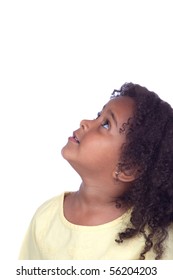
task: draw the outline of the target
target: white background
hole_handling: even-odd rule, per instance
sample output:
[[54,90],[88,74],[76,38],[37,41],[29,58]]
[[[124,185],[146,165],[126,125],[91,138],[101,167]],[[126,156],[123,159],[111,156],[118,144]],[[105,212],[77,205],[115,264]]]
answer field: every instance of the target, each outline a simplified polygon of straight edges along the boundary
[[78,126],[81,119],[86,118],[95,118],[97,113],[108,100],[114,88],[119,88],[125,82],[130,82],[138,83],[156,92],[165,100],[173,105],[172,73],[173,57],[173,45],[172,36],[173,32],[172,1],[147,0],[143,1],[123,0],[115,1],[103,0],[69,0],[55,1],[49,0],[11,1],[5,0],[0,2],[0,174],[0,222],[1,226],[0,251],[0,257],[10,260],[17,259],[20,247],[24,234],[35,211],[44,201],[66,190],[74,190],[79,188],[80,178],[61,156],[61,148],[66,144],[67,139]]

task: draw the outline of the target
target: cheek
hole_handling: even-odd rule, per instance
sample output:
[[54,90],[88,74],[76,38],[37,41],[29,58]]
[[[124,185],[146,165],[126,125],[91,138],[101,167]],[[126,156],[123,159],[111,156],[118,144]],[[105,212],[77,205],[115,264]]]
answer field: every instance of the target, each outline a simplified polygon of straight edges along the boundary
[[104,167],[108,164],[114,165],[115,167],[115,164],[118,160],[120,156],[120,151],[121,145],[117,142],[113,141],[97,140],[99,141],[91,140],[87,142],[83,142],[83,146],[82,144],[80,148],[79,146],[79,152],[82,157],[87,161],[92,164],[96,164],[103,165]]
[[84,168],[88,170],[96,172],[99,171],[104,174],[108,171],[113,170],[119,161],[121,148],[122,144],[122,139],[118,137],[111,137],[107,138],[89,134],[91,136],[87,136],[80,141],[82,142],[78,145],[68,142],[62,150],[62,155],[75,169]]

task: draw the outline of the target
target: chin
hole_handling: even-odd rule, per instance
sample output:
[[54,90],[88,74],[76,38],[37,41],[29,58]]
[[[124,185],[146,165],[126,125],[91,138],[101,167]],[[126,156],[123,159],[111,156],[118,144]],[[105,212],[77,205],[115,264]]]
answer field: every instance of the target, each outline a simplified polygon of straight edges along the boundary
[[64,146],[61,151],[61,154],[64,159],[67,159],[68,157],[68,152],[66,150],[66,146]]
[[70,152],[66,146],[64,146],[61,151],[61,153],[62,157],[66,160],[67,160],[72,166],[71,161],[74,161],[72,159],[72,155],[71,150]]

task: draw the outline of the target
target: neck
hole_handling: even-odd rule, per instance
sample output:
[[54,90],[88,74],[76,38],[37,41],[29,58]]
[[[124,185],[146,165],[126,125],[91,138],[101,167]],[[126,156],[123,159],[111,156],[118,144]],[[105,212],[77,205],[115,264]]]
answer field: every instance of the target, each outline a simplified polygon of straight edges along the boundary
[[88,185],[84,182],[83,181],[78,191],[74,194],[75,196],[76,202],[77,200],[79,204],[87,207],[88,208],[92,209],[107,207],[111,207],[115,208],[116,197],[117,197],[115,192],[116,188],[117,187],[112,188],[105,185],[105,186],[92,185]]
[[117,208],[115,202],[116,198],[114,193],[108,192],[108,188],[102,188],[94,186],[86,186],[83,181],[79,189],[79,190],[66,197],[64,205],[64,214],[67,220],[72,223],[80,225],[91,226],[103,224],[114,220],[121,216],[128,208],[124,207]]

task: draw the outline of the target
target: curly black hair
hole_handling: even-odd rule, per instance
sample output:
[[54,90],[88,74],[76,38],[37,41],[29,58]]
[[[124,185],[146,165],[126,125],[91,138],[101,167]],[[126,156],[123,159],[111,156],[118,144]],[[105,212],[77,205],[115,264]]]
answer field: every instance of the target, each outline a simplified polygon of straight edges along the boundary
[[119,238],[115,241],[120,243],[124,240],[142,233],[145,239],[145,246],[139,257],[141,259],[145,259],[145,255],[152,247],[155,254],[155,259],[161,259],[164,251],[164,242],[168,234],[167,230],[169,225],[173,222],[173,110],[169,104],[161,99],[157,94],[148,90],[148,89],[137,84],[129,83],[125,83],[120,90],[114,90],[111,98],[116,98],[119,96],[127,96],[132,98],[136,104],[133,118],[129,120],[126,133],[126,142],[122,148],[122,153],[120,161],[122,168],[132,169],[137,170],[137,175],[127,193],[122,197],[128,204],[133,206],[130,221],[131,223],[123,232],[119,233]]

